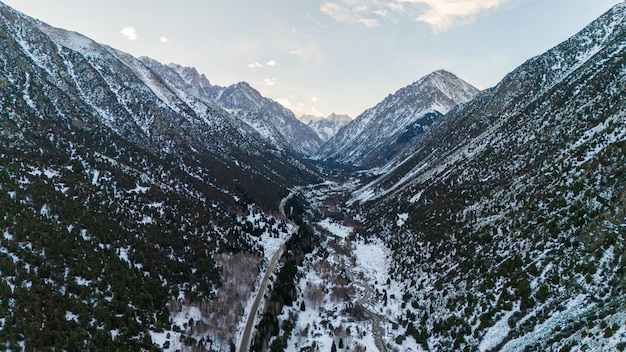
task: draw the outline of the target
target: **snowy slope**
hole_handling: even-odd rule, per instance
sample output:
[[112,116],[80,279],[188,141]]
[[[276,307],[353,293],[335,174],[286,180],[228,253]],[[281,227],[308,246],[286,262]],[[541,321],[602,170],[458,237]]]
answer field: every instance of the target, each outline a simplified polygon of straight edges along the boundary
[[626,4],[620,3],[573,37],[545,53],[529,60],[509,74],[495,87],[481,93],[470,102],[454,109],[412,147],[413,152],[391,170],[355,193],[352,202],[366,224],[360,228],[371,236],[381,237],[393,252],[392,272],[412,283],[405,294],[414,307],[404,312],[403,319],[416,315],[420,321],[419,333],[433,350],[586,350],[620,350],[626,340],[621,324],[626,314],[623,298],[626,260],[624,256],[626,191],[623,180],[626,170]]
[[246,123],[257,131],[268,141],[280,150],[291,149],[304,156],[311,156],[316,152],[322,143],[313,130],[295,118],[293,113],[276,102],[264,97],[247,83],[242,82],[225,87],[211,85],[208,79],[203,75],[199,74],[195,68],[185,67],[175,64],[164,65],[147,57],[141,57],[141,61],[164,79],[188,94],[192,95],[208,104],[219,106]]
[[443,71],[436,71],[405,87],[390,95],[373,108],[369,109],[343,128],[320,149],[317,158],[347,164],[370,167],[382,165],[395,156],[396,152],[415,137],[420,135],[432,125],[437,119],[457,105],[471,100],[478,90],[449,72]]

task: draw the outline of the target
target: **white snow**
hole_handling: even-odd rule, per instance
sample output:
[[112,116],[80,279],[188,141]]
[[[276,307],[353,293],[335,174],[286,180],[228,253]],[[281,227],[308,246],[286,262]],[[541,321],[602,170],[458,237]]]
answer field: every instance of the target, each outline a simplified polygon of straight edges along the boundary
[[87,231],[86,229],[81,229],[80,233],[82,238],[86,241],[90,241],[92,239],[90,238],[92,237],[88,236]]
[[352,227],[342,225],[335,222],[331,218],[327,218],[317,223],[317,224],[323,228],[330,232],[334,235],[343,239],[344,239],[354,232]]
[[490,350],[495,347],[504,340],[504,339],[508,334],[510,330],[508,323],[509,318],[519,309],[514,309],[505,313],[485,334],[479,345],[479,351],[483,352]]
[[77,315],[70,311],[66,311],[65,316],[65,320],[69,321],[73,321],[78,322],[78,315]]
[[363,272],[366,278],[370,278],[371,281],[376,281],[380,283],[385,282],[389,276],[389,269],[391,261],[391,252],[382,242],[378,242],[366,244],[359,241],[354,243],[355,248],[353,252],[356,257],[356,261],[357,267],[353,268],[354,270]]
[[[184,347],[180,341],[180,337],[181,333],[179,333],[172,331],[166,331],[160,332],[150,331],[150,333],[153,343],[159,347],[164,349],[164,351],[178,351],[183,349]],[[164,344],[168,341],[170,342],[169,348],[163,348]]]
[[99,179],[100,171],[98,170],[93,170],[92,185],[99,185]]
[[30,175],[38,177],[42,175],[42,171],[37,168],[32,168],[31,171],[28,172],[29,175],[30,173]]
[[71,189],[68,187],[63,183],[57,183],[59,184],[55,184],[55,190],[56,190],[62,194],[65,195],[67,195],[67,192]]
[[501,350],[502,351],[518,351],[523,350],[527,345],[541,341],[554,333],[556,328],[563,326],[564,322],[578,319],[595,306],[595,304],[589,304],[586,299],[586,295],[580,295],[566,303],[564,310],[553,315],[544,322],[534,327],[534,330],[516,339],[510,341],[505,344]]
[[400,214],[397,214],[398,220],[397,218],[396,224],[398,227],[402,227],[408,219],[409,215],[408,213],[404,213]]
[[193,318],[193,322],[202,320],[202,313],[198,307],[186,305],[183,305],[181,311],[171,315],[172,323],[181,327],[186,324]]
[[150,187],[144,187],[137,184],[135,188],[131,190],[127,191],[127,193],[145,194],[146,192],[150,190]]
[[415,194],[411,199],[410,197],[409,203],[414,204],[418,202],[421,198],[422,195],[424,191],[422,190],[419,191],[419,192]]
[[43,173],[48,179],[51,179],[59,176],[60,174],[58,171],[50,169],[45,169],[44,168]]
[[44,204],[40,210],[40,214],[41,216],[48,217],[50,209],[49,205],[48,204]]
[[91,286],[91,280],[88,280],[81,277],[75,277],[74,279],[78,285],[83,286]]
[[128,256],[128,252],[130,248],[131,247],[127,247],[123,248],[119,248],[118,251],[118,257],[123,261],[129,264],[131,264],[129,259]]

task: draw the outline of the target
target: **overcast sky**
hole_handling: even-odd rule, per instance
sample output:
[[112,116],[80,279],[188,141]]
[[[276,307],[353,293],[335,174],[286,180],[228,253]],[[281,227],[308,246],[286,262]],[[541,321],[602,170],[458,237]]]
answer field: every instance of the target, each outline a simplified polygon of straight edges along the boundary
[[298,114],[328,115],[332,112],[349,114],[354,117],[381,101],[387,95],[437,69],[446,69],[479,88],[492,87],[507,73],[531,57],[540,54],[577,32],[621,0],[272,0],[11,0],[0,0],[16,9],[50,24],[84,34],[96,40],[137,56],[149,56],[164,63],[174,62],[186,66],[194,66],[214,84],[227,85],[246,80],[264,95],[278,101]]

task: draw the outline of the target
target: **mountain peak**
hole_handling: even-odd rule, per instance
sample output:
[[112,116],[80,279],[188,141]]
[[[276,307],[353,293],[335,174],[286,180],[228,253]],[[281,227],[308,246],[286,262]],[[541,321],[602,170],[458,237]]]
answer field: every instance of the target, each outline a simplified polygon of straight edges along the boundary
[[434,121],[457,105],[469,101],[480,91],[448,71],[442,70],[437,70],[425,76],[408,86],[402,88],[390,95],[377,105],[362,114],[340,131],[321,148],[318,158],[362,166],[379,166],[390,160],[398,151],[397,144],[404,144],[414,137],[424,132]]
[[150,59],[142,58],[143,63],[184,91],[207,103],[216,105],[225,110],[235,117],[254,129],[269,142],[279,150],[292,149],[302,155],[313,155],[322,143],[314,131],[296,118],[292,111],[285,108],[276,102],[264,96],[247,82],[243,81],[224,87],[211,85],[205,75],[201,74],[193,67],[185,67],[173,63],[165,65]]
[[446,70],[442,69],[438,69],[428,74],[421,79],[429,79],[437,77],[452,77],[458,79],[458,76]]

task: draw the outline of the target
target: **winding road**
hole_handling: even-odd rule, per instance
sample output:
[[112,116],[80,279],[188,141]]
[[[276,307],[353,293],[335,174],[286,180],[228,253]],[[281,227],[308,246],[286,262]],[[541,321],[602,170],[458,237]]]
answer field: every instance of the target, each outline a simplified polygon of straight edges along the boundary
[[284,219],[292,225],[292,229],[291,234],[287,237],[283,243],[272,256],[270,260],[264,275],[261,281],[251,308],[248,315],[246,323],[239,345],[239,352],[248,352],[253,334],[253,329],[260,305],[268,288],[269,280],[271,275],[274,271],[278,262],[285,250],[285,245],[292,235],[298,232],[299,226],[289,220],[286,215],[284,209],[287,201],[297,193],[300,192],[298,188],[291,190],[289,195],[282,199],[279,206],[279,210]]

